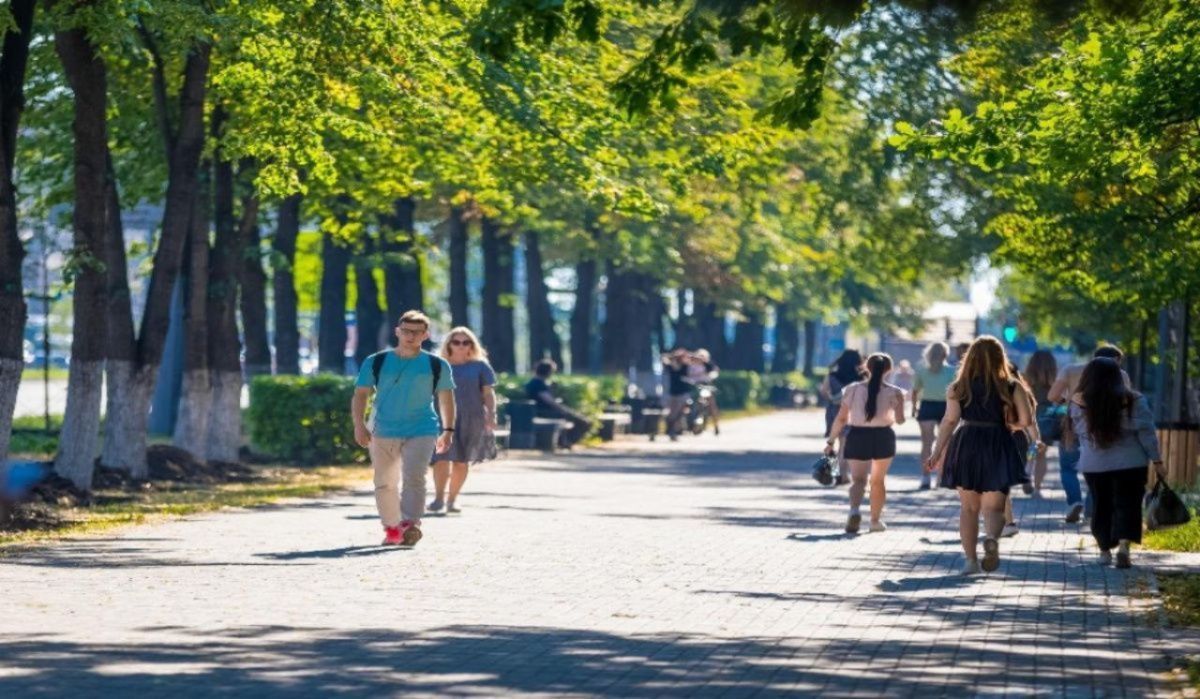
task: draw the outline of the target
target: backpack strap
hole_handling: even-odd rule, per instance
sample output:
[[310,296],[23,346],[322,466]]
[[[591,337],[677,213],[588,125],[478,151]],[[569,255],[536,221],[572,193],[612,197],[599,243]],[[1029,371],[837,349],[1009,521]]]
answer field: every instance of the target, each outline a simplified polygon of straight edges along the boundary
[[433,378],[432,385],[432,393],[436,398],[437,388],[439,383],[442,370],[442,362],[437,356],[431,353],[427,353]]
[[375,386],[377,387],[379,382],[382,368],[386,359],[386,355],[389,350],[385,350],[377,353],[371,356],[372,366],[372,372]]

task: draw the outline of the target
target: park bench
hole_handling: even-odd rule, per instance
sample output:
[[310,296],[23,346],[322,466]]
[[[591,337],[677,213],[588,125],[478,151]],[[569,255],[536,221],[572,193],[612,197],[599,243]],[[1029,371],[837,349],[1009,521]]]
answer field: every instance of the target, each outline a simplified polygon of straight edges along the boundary
[[554,452],[557,448],[561,431],[571,428],[571,421],[557,418],[534,418],[532,422],[533,438],[533,447],[545,452]]

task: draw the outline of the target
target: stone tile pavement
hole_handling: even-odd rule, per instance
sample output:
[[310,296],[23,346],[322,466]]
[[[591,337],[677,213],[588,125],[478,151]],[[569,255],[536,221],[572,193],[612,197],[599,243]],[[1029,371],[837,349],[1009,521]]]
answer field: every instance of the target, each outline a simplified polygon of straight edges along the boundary
[[[1146,566],[1127,572],[1097,567],[1084,529],[1062,523],[1056,489],[1044,500],[1017,500],[1022,534],[1004,542],[1002,568],[990,577],[960,578],[956,499],[949,491],[917,491],[916,427],[904,426],[883,533],[846,537],[844,490],[816,486],[807,470],[821,443],[817,413],[780,413],[729,423],[724,433],[671,442],[626,441],[612,447],[551,458],[513,458],[474,469],[460,515],[426,519],[424,540],[413,550],[381,549],[369,484],[353,494],[131,528],[109,537],[72,541],[0,560],[0,696],[305,696],[338,694],[388,696],[1026,696],[1069,697],[1168,696],[1179,689],[1165,680],[1171,656],[1200,647],[1200,639],[1162,628],[1154,578]],[[1200,570],[1200,556],[1142,556],[1146,565]]]

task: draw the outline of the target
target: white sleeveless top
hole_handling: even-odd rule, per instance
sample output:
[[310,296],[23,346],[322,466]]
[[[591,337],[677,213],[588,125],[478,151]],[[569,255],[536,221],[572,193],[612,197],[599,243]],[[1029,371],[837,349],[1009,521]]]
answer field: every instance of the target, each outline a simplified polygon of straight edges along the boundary
[[903,401],[906,392],[892,384],[885,382],[881,385],[876,402],[876,411],[874,417],[869,421],[866,416],[866,407],[869,394],[867,381],[860,381],[846,387],[843,394],[843,402],[849,406],[849,425],[857,427],[891,427],[895,422],[895,406]]

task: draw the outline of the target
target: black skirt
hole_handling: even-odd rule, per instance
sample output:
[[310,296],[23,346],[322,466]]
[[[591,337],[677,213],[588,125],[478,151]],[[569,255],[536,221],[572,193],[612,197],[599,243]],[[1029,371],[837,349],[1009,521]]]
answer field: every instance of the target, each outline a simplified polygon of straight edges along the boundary
[[843,456],[849,460],[875,460],[891,458],[896,455],[896,438],[894,430],[890,427],[861,427],[851,426],[847,434]]
[[1008,426],[998,423],[966,423],[959,427],[951,437],[948,445],[940,483],[942,487],[968,490],[981,493],[998,491],[1007,494],[1011,487],[1028,481],[1025,469],[1025,454],[1020,452],[1017,441]]
[[923,400],[919,404],[917,422],[934,421],[939,422],[944,418],[947,406],[946,400]]

